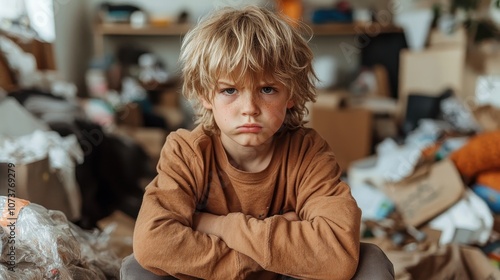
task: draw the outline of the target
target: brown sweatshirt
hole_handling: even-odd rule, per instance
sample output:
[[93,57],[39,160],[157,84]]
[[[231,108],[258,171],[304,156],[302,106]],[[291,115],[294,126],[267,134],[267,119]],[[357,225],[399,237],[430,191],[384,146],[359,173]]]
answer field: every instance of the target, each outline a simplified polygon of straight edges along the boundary
[[[230,164],[218,135],[209,135],[199,126],[192,131],[180,130],[169,135],[163,148],[158,166],[158,175],[146,189],[142,206],[135,226],[133,248],[136,259],[145,268],[159,275],[170,275],[182,279],[276,279],[281,274],[303,279],[349,279],[354,275],[358,262],[361,213],[346,184],[340,180],[340,169],[331,150],[325,141],[312,129],[282,130],[275,135],[275,149],[269,166],[264,171],[253,173],[239,170]],[[223,236],[219,237],[192,230],[194,211],[206,212],[221,215]],[[294,210],[302,221],[287,221],[281,214]]]

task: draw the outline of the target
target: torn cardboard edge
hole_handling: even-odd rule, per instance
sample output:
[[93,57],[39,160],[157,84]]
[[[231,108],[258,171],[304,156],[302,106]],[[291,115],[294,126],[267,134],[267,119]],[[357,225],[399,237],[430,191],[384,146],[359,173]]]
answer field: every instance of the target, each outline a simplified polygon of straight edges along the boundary
[[425,165],[417,169],[411,176],[400,182],[386,184],[383,191],[394,201],[406,224],[417,227],[428,221],[444,211],[460,200],[465,190],[463,182],[452,161],[448,159],[444,159],[431,165]]

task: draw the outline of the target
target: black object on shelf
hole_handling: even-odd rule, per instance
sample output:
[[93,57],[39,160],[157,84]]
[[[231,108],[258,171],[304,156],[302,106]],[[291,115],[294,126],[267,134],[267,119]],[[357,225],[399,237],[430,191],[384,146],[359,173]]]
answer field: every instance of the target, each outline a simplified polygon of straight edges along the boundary
[[373,67],[374,65],[381,64],[386,68],[388,73],[391,97],[398,98],[399,57],[401,49],[407,48],[406,40],[403,33],[383,33],[373,37],[369,37],[369,40],[366,45],[361,48],[361,66]]
[[125,4],[114,4],[107,2],[104,3],[99,6],[102,13],[106,22],[125,23],[129,22],[131,14],[136,11],[142,11],[139,7],[133,5]]
[[453,91],[450,89],[446,89],[441,95],[437,96],[420,95],[415,93],[410,94],[407,101],[406,112],[405,118],[402,129],[404,134],[406,135],[416,128],[420,120],[425,119],[439,119],[441,115],[441,101],[453,95]]

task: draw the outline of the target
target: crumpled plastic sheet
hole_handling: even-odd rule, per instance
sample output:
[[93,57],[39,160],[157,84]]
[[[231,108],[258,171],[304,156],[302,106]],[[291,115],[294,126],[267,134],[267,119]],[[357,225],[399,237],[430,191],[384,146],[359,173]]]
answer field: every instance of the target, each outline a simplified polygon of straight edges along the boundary
[[[2,211],[0,233],[0,249],[2,253],[0,259],[0,279],[21,280],[55,279],[62,280],[78,279],[83,280],[94,280],[119,279],[120,260],[113,251],[108,248],[109,232],[91,231],[85,231],[67,220],[65,216],[61,211],[49,210],[40,205],[32,203],[22,207],[20,203],[16,203],[16,208],[20,209],[15,222],[15,229],[11,228],[8,209],[6,205],[8,197],[0,196],[0,207]],[[14,261],[12,261],[13,252],[15,252]]]

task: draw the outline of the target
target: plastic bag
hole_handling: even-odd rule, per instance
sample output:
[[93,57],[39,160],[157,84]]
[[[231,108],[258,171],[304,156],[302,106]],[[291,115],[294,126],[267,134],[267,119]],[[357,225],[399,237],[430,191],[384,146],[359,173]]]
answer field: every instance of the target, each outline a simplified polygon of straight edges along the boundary
[[103,234],[97,231],[89,232],[83,230],[68,221],[65,215],[61,211],[49,210],[40,205],[19,199],[0,196],[0,209],[2,213],[0,220],[0,249],[2,253],[0,259],[0,279],[17,279],[21,280],[36,279],[59,279],[63,280],[70,279],[94,280],[101,279],[119,279],[120,260],[106,245],[109,238],[108,234]]

